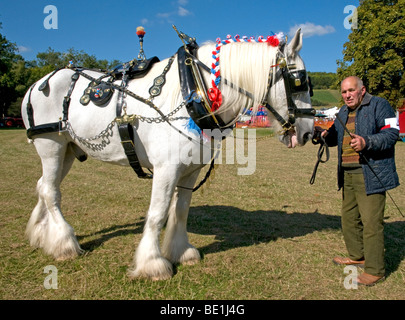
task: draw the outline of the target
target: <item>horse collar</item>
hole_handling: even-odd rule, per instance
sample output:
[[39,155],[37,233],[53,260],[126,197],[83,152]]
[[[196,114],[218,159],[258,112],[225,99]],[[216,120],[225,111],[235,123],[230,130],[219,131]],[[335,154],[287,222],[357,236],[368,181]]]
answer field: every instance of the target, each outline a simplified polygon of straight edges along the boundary
[[183,98],[186,102],[186,108],[191,118],[201,130],[208,129],[212,130],[215,129],[224,130],[231,127],[226,125],[221,119],[213,114],[212,106],[208,97],[204,82],[202,78],[198,64],[193,59],[198,48],[198,46],[195,42],[190,44],[185,47],[181,46],[177,52],[178,56],[179,74],[181,91]]

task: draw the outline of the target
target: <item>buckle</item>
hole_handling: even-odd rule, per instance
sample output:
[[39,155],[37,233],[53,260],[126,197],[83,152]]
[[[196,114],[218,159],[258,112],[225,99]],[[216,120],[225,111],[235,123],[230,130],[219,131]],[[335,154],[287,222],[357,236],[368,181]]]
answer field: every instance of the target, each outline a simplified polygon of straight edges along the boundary
[[68,131],[67,126],[67,121],[60,118],[59,124],[59,128],[58,133],[60,135],[62,135],[62,133]]
[[294,126],[289,122],[287,122],[282,125],[282,130],[278,131],[277,133],[280,135],[287,135],[288,131],[292,130],[293,128],[294,130]]
[[120,144],[124,144],[123,145],[127,143],[129,143],[133,146],[131,147],[134,147],[134,144],[132,140],[125,140],[120,142],[122,143]]

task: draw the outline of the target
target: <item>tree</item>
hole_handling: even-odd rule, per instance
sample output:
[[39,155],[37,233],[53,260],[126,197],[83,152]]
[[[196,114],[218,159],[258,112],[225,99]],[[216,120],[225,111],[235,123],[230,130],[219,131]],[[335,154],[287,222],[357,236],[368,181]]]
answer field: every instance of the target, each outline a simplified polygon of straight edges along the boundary
[[76,66],[88,68],[100,69],[107,70],[111,69],[115,66],[120,63],[117,59],[110,62],[106,60],[98,60],[95,55],[90,55],[86,53],[82,50],[78,51],[73,48],[68,49],[67,52],[58,52],[49,47],[46,52],[42,52],[37,54],[37,60],[32,61],[29,63],[33,66],[43,67],[47,66],[51,66],[54,68],[62,68],[68,65],[71,60]]
[[51,66],[55,69],[60,68],[62,68],[67,65],[67,62],[63,59],[63,55],[59,52],[55,52],[50,46],[46,52],[41,52],[37,54],[37,60],[31,62],[32,64],[37,66],[40,67]]
[[66,67],[71,60],[75,65],[87,68],[91,68],[109,70],[122,62],[115,60],[111,61],[103,60],[98,60],[94,55],[90,55],[82,51],[78,51],[72,48],[65,52],[58,52],[49,47],[46,52],[41,52],[37,54],[37,59],[32,61],[25,61],[21,56],[17,54],[18,50],[17,46],[8,40],[0,34],[0,116],[20,116],[21,112],[21,103],[25,94],[31,85],[49,73],[56,69]]
[[337,76],[339,83],[346,77],[350,75],[356,75],[362,79],[367,89],[371,94],[380,96],[387,99],[393,107],[396,107],[400,98],[405,97],[405,79],[404,75],[405,57],[405,0],[360,0],[360,4],[357,10],[357,29],[352,30],[352,32],[349,36],[349,42],[344,43],[343,59],[337,61],[338,65]]
[[308,76],[310,76],[313,89],[335,89],[336,81],[336,75],[335,73],[319,72],[308,72]]
[[[22,60],[22,57],[16,53],[18,50],[16,45],[8,40],[0,32],[0,115],[1,117],[6,114],[7,109],[11,102],[15,100],[18,95],[15,89],[15,79],[12,70],[14,64]],[[1,22],[0,24],[0,30],[1,28]]]

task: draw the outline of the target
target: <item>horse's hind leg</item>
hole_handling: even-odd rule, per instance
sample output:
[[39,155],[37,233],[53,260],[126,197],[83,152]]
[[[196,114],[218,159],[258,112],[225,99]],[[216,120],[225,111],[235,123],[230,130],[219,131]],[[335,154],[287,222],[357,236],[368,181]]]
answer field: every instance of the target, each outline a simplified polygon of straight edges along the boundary
[[199,262],[201,258],[199,251],[193,246],[189,242],[187,234],[187,220],[193,191],[185,188],[193,188],[195,182],[200,171],[199,169],[198,171],[187,177],[180,180],[178,184],[181,187],[178,187],[174,194],[165,231],[165,235],[162,247],[162,253],[167,259],[173,263],[188,264],[193,264]]
[[48,254],[53,255],[56,259],[61,260],[75,257],[82,252],[76,238],[72,227],[64,220],[60,207],[61,198],[60,189],[61,181],[68,172],[75,158],[73,153],[67,147],[67,143],[63,137],[53,135],[52,139],[40,138],[36,138],[34,143],[42,162],[43,174],[37,184],[38,202],[32,213],[26,228],[26,233],[31,245],[42,248]]

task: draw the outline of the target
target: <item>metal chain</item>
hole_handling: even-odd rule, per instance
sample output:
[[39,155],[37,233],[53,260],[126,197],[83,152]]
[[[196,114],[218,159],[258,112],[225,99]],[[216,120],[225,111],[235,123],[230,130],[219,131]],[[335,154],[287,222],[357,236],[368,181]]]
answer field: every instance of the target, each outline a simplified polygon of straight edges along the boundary
[[[173,118],[173,115],[177,113],[182,107],[186,105],[186,101],[184,101],[177,107],[165,116],[162,112],[153,102],[153,98],[159,95],[162,87],[165,83],[165,77],[175,57],[171,57],[168,64],[161,75],[155,79],[154,84],[150,89],[150,91],[155,87],[160,88],[159,93],[150,92],[150,97],[146,99],[127,89],[126,86],[125,71],[123,74],[123,80],[120,86],[110,82],[111,87],[115,88],[121,92],[122,108],[124,112],[124,116],[115,118],[107,127],[96,136],[89,138],[83,138],[78,136],[74,131],[70,123],[66,120],[66,130],[70,133],[73,138],[94,151],[102,151],[110,142],[109,138],[113,136],[113,128],[117,123],[121,123],[124,117],[133,123],[136,120],[148,123],[159,123],[166,122],[180,133],[186,136],[190,141],[194,141],[194,139],[172,125],[170,121],[185,119],[190,119],[187,117],[181,117]],[[147,105],[156,111],[161,117],[144,117],[136,114],[130,115],[125,114],[127,110],[126,97],[129,96]],[[96,79],[82,71],[84,70],[76,69],[75,71],[89,80],[93,81]],[[101,143],[92,143],[91,141],[97,140],[101,138]],[[201,144],[201,140],[195,141]]]
[[[66,126],[67,131],[68,131],[73,138],[78,141],[82,144],[91,149],[95,151],[100,151],[104,149],[110,142],[109,138],[113,136],[113,128],[116,123],[114,119],[106,128],[98,134],[90,138],[83,138],[77,135],[74,131],[69,121],[67,121]],[[92,143],[91,141],[97,140],[101,138],[101,143]]]
[[[77,135],[73,129],[71,124],[68,120],[66,123],[66,129],[74,139],[78,141],[82,144],[91,149],[95,151],[100,151],[104,149],[110,142],[109,138],[113,136],[113,128],[117,122],[115,118],[114,120],[107,125],[107,127],[98,134],[92,137],[88,138],[84,138]],[[135,118],[143,122],[150,123],[160,123],[164,122],[168,120],[177,120],[174,118],[170,118],[174,115],[184,106],[186,102],[184,100],[179,106],[165,116],[157,117],[145,117],[137,115],[133,115],[135,122]],[[101,139],[101,143],[92,143],[92,141]]]
[[[178,112],[185,104],[187,102],[183,101],[179,106],[169,113],[167,115],[158,117],[152,117],[134,116],[138,119],[143,122],[150,123],[161,123],[166,121],[167,120],[176,120],[175,118],[171,118],[174,114]],[[188,119],[188,117],[185,117],[185,119]]]

